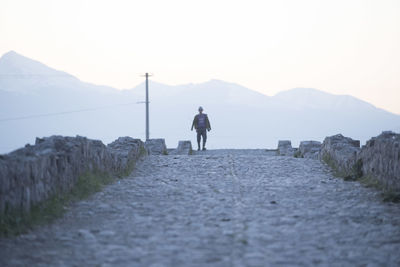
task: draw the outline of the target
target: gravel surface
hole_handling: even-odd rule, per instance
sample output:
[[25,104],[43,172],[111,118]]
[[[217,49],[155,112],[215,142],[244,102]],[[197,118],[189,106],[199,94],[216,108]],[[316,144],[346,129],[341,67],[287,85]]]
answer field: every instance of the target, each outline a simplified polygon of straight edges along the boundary
[[191,155],[149,156],[140,161],[131,176],[113,184],[86,200],[74,204],[63,217],[50,225],[38,228],[25,235],[0,240],[0,266],[209,266],[308,266],[312,265],[347,266],[400,266],[400,204],[383,203],[378,192],[372,189],[365,188],[356,182],[347,182],[334,177],[328,167],[315,160],[276,156],[263,150],[212,150]]

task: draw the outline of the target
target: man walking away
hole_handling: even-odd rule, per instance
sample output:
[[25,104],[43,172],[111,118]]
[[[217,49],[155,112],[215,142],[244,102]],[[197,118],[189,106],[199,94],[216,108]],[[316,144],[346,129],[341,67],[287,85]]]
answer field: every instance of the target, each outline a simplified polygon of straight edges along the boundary
[[198,110],[200,112],[194,118],[191,129],[193,132],[193,127],[196,129],[197,135],[198,150],[200,150],[200,145],[201,137],[203,138],[202,149],[202,150],[206,150],[205,146],[207,138],[207,130],[210,131],[211,129],[210,123],[207,114],[203,114],[203,108],[200,106]]

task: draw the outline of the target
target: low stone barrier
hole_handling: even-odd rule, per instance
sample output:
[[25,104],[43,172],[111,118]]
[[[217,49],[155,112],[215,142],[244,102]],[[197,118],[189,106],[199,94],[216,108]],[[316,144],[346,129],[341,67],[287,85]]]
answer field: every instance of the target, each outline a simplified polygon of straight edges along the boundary
[[400,135],[393,132],[383,132],[382,134],[367,141],[366,145],[362,147],[361,151],[356,158],[360,161],[362,175],[378,180],[380,184],[384,186],[387,189],[400,192]]
[[149,155],[164,155],[168,154],[166,145],[165,140],[166,139],[150,139],[146,141],[144,145],[146,150]]
[[121,138],[112,143],[107,147],[101,141],[88,139],[80,136],[74,137],[53,136],[46,138],[37,138],[34,146],[29,145],[5,155],[0,155],[0,215],[10,212],[17,211],[28,212],[31,207],[55,195],[69,192],[75,185],[80,175],[86,172],[92,172],[99,171],[113,175],[117,175],[128,169],[137,159],[140,155],[143,148],[143,144],[140,140],[127,137]]
[[121,137],[106,146],[109,152],[110,152],[113,158],[114,168],[115,173],[122,173],[132,170],[133,166],[137,160],[140,156],[146,153],[143,143],[140,139],[134,139],[130,137]]
[[317,141],[301,141],[299,147],[299,156],[305,158],[318,159],[320,148],[321,150],[321,142]]
[[291,141],[289,140],[279,140],[278,143],[277,154],[283,156],[294,156],[296,149],[292,148]]
[[333,168],[340,176],[347,177],[352,177],[356,175],[354,171],[354,166],[357,160],[357,155],[360,150],[360,141],[351,139],[340,134],[328,137],[324,140],[319,154],[319,158],[325,162]]
[[179,141],[178,146],[176,150],[176,154],[184,154],[189,155],[193,153],[191,141],[190,141],[184,140],[186,141]]

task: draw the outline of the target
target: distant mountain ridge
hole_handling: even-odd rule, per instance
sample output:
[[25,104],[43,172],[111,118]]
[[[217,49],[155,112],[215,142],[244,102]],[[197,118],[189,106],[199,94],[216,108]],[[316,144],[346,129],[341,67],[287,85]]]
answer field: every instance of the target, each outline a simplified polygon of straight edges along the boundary
[[[251,148],[274,147],[279,139],[291,139],[295,145],[302,140],[322,140],[325,136],[341,133],[363,141],[385,130],[400,130],[400,116],[377,108],[366,102],[351,96],[334,95],[310,88],[297,88],[281,92],[273,96],[268,96],[237,84],[214,79],[203,83],[172,86],[150,81],[150,128],[152,137],[165,137],[168,146],[175,146],[178,140],[188,139],[194,141],[194,133],[190,132],[190,125],[199,105],[203,106],[209,115],[213,129],[210,133],[209,148]],[[144,100],[145,93],[144,82],[129,90],[119,90],[106,86],[100,86],[86,83],[67,73],[53,69],[39,62],[20,55],[12,51],[0,57],[0,153],[9,151],[34,140],[36,136],[46,136],[55,134],[70,135],[81,135],[109,142],[118,137],[127,135],[144,139],[144,106],[136,103]],[[46,116],[21,120],[3,120],[7,118],[47,113]],[[65,112],[56,116],[52,113]]]
[[10,75],[20,74],[25,75],[23,74],[30,75],[54,75],[71,77],[72,78],[73,76],[65,72],[56,70],[51,68],[40,62],[26,57],[19,54],[14,51],[10,51],[2,56],[0,62],[0,73],[3,75],[11,74]]
[[88,90],[92,90],[104,92],[105,91],[115,90],[114,88],[106,86],[100,86],[80,81],[79,79],[74,76],[63,71],[55,70],[40,62],[21,55],[11,50],[0,58],[0,90],[15,92],[35,93],[38,89],[40,93],[44,89],[53,87],[64,90],[73,90],[78,87]]
[[366,108],[372,108],[370,109],[377,108],[369,103],[352,96],[348,95],[336,95],[324,92],[311,88],[295,88],[290,90],[284,91],[277,94],[273,97],[280,101],[288,103],[292,103],[295,102],[297,108],[301,108],[308,107],[306,108],[325,109],[334,109],[336,108],[353,110],[352,109],[361,107]]

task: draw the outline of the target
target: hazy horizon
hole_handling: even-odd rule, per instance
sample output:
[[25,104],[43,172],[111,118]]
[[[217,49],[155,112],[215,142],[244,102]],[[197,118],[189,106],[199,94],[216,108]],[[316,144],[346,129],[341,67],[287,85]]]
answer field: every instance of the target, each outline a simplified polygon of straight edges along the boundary
[[[199,104],[203,106],[211,119],[212,129],[207,148],[275,148],[279,140],[291,140],[294,146],[298,146],[299,142],[307,140],[323,141],[325,137],[340,133],[364,142],[386,130],[400,131],[400,116],[378,108],[371,104],[349,95],[337,95],[310,88],[299,88],[283,91],[273,96],[269,96],[238,84],[215,79],[202,83],[194,83],[172,86],[150,80],[150,138],[165,138],[168,146],[173,147],[181,140],[194,140],[195,134],[189,129]],[[10,52],[0,58],[0,73],[9,73],[0,82],[0,153],[8,152],[29,143],[33,143],[35,138],[53,135],[75,136],[79,135],[109,143],[121,136],[131,136],[144,139],[145,112],[144,106],[139,104],[145,99],[145,87],[143,82],[130,90],[119,90],[112,87],[100,86],[81,81],[68,73],[59,71],[15,52]]]
[[[172,84],[165,83],[158,81],[151,76],[149,79],[151,83],[152,82],[164,85],[171,86],[179,86],[198,85],[206,83],[212,81],[222,81],[228,83],[236,84],[247,88],[247,89],[255,91],[269,97],[275,96],[281,93],[290,91],[294,89],[303,88],[308,88],[313,89],[324,92],[330,94],[340,96],[348,96],[357,97],[349,94],[340,94],[332,93],[323,89],[319,88],[304,87],[300,87],[284,89],[273,94],[269,95],[264,92],[257,91],[252,88],[249,88],[241,84],[235,83],[231,81],[224,81],[220,79],[212,78],[204,81],[184,83]],[[82,82],[92,84],[98,86],[103,86],[110,87],[114,89],[123,91],[126,90],[130,90],[134,89],[142,84],[146,83],[144,80],[139,82],[139,83],[128,88],[116,88],[110,85],[104,84],[97,84],[90,81],[85,81],[76,76],[73,76]],[[11,50],[0,56],[0,58],[6,54],[11,53],[15,53],[19,55],[38,62],[45,65],[47,67],[52,68],[52,67],[36,59],[32,59],[25,55],[23,55],[14,50]],[[398,115],[400,115],[400,113],[396,113],[391,111],[384,108],[380,108],[391,113]],[[63,70],[57,70],[59,71],[66,72]],[[381,107],[376,107],[379,108]]]

